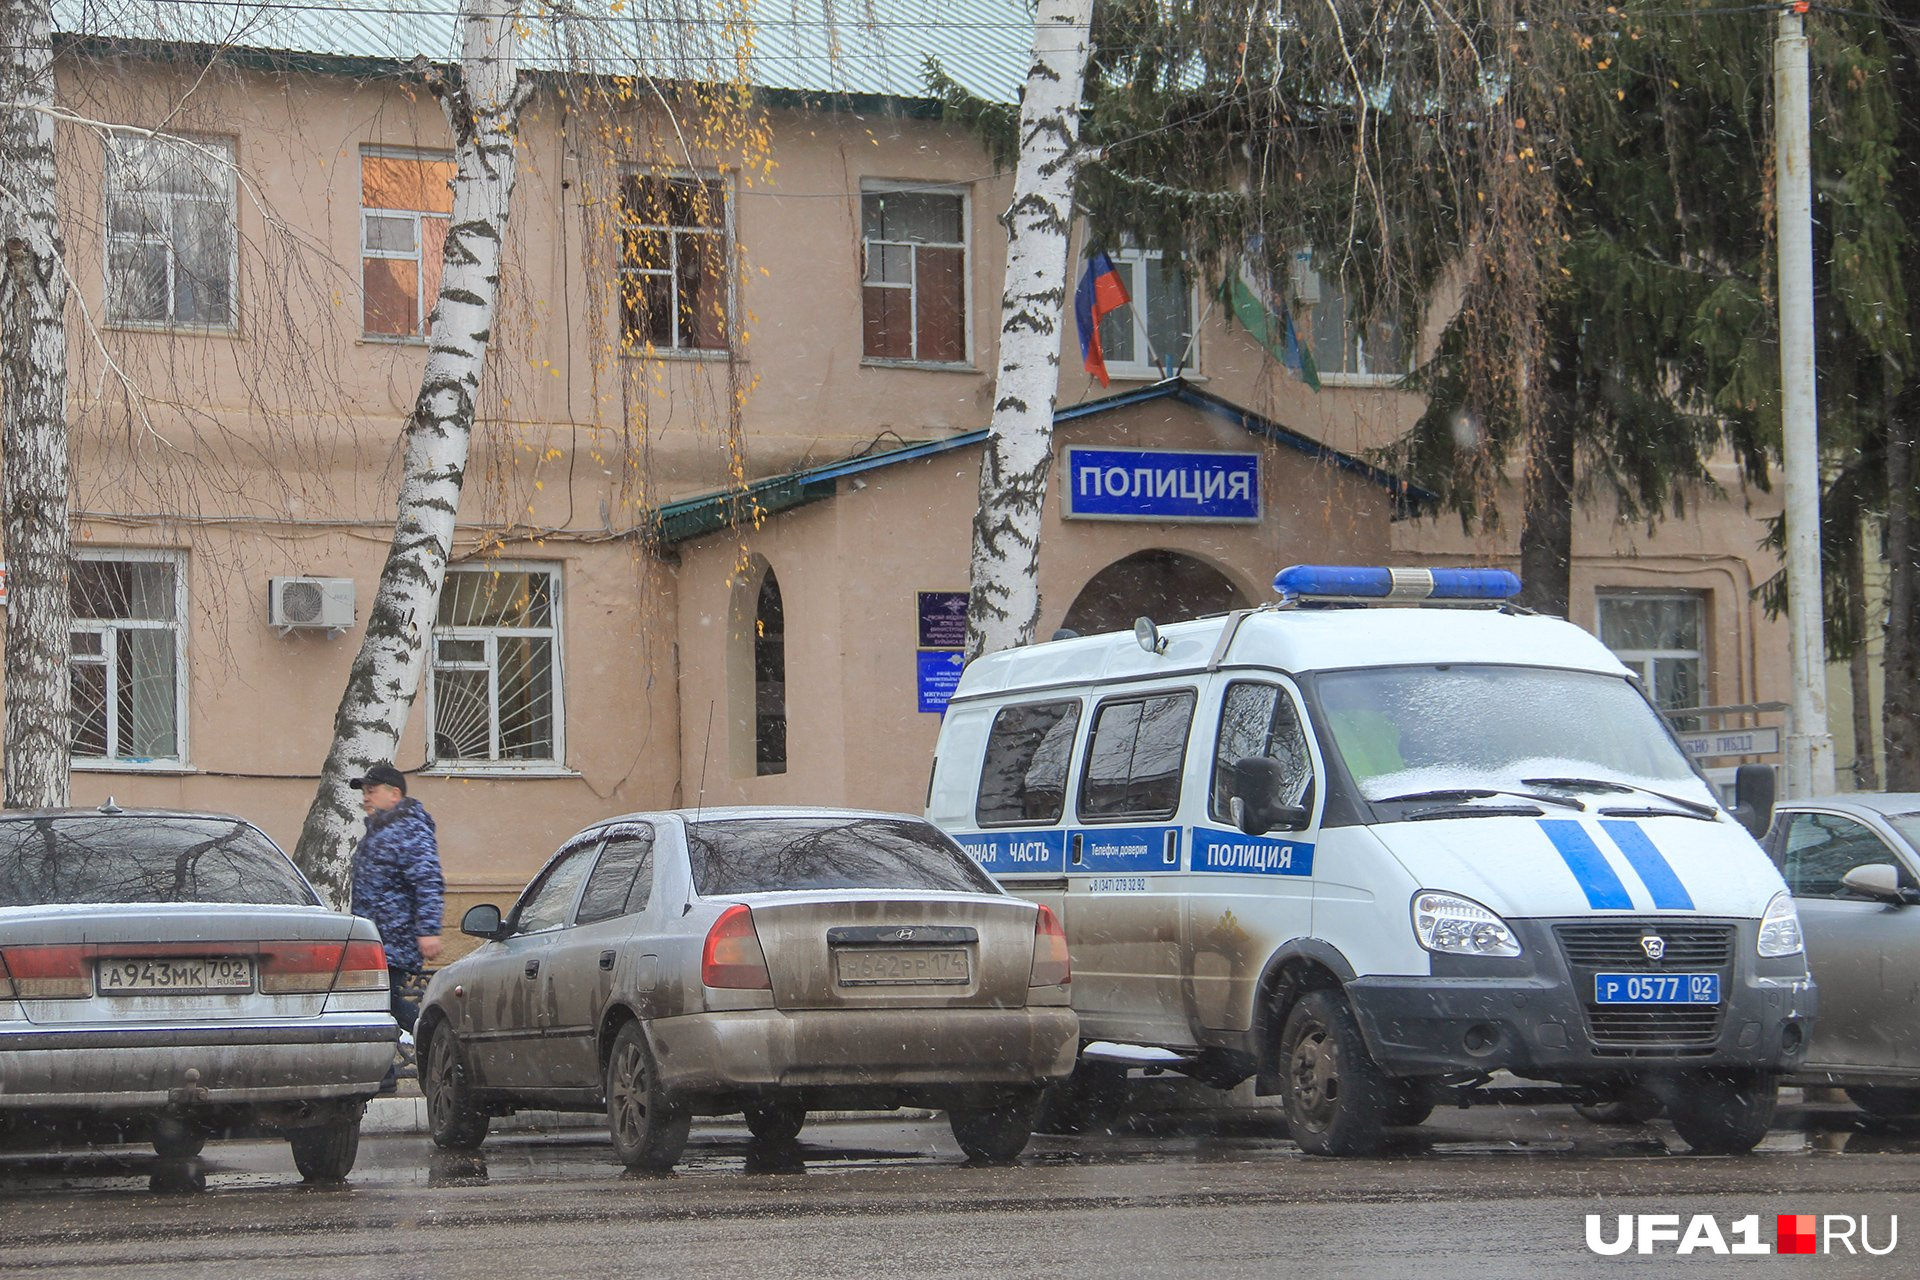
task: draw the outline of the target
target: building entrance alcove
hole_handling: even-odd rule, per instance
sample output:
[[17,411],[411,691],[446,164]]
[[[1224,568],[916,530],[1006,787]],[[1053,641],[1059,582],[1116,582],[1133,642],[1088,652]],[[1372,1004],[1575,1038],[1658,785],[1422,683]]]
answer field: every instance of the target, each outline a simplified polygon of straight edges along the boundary
[[1252,605],[1228,577],[1197,557],[1166,549],[1148,549],[1130,554],[1095,573],[1071,605],[1061,626],[1083,635],[1130,629],[1138,617],[1145,616],[1162,625],[1221,613]]

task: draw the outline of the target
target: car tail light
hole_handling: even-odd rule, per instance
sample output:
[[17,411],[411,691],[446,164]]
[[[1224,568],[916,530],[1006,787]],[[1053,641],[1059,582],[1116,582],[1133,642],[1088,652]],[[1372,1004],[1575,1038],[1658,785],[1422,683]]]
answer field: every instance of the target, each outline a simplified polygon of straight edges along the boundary
[[22,1000],[41,999],[86,999],[93,995],[92,975],[86,946],[67,945],[12,946],[0,948],[0,972],[9,977],[15,998]]
[[374,941],[354,940],[319,942],[264,942],[260,944],[258,986],[262,994],[323,994],[336,989],[383,989],[388,985],[383,948]]
[[771,989],[771,981],[764,952],[757,935],[750,909],[741,903],[727,908],[710,929],[704,943],[701,966],[702,981],[707,987],[743,989]]
[[1071,962],[1066,937],[1057,917],[1047,906],[1041,905],[1037,908],[1034,944],[1030,976],[1030,988],[1063,985],[1071,982]]

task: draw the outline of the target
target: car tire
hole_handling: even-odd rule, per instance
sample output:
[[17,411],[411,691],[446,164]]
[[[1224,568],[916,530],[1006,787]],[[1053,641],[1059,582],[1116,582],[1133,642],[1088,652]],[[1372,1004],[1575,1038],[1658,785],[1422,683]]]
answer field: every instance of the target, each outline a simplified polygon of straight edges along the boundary
[[986,1164],[1004,1164],[1013,1162],[1030,1142],[1041,1090],[1035,1088],[1006,1093],[985,1104],[949,1107],[948,1118],[955,1140],[971,1161]]
[[1889,1121],[1920,1119],[1920,1089],[1889,1086],[1848,1086],[1845,1091],[1848,1097],[1860,1110],[1877,1119]]
[[1118,1064],[1080,1060],[1067,1079],[1053,1083],[1043,1090],[1033,1127],[1041,1133],[1070,1134],[1109,1130],[1125,1111],[1128,1086],[1127,1068]]
[[296,1168],[307,1182],[339,1182],[347,1177],[356,1162],[360,1133],[360,1114],[355,1114],[318,1125],[291,1131],[288,1136]]
[[1389,1081],[1389,1097],[1383,1122],[1390,1127],[1415,1127],[1425,1122],[1435,1109],[1435,1100],[1424,1081],[1411,1079]]
[[1646,1090],[1631,1089],[1606,1102],[1575,1104],[1574,1111],[1592,1124],[1607,1126],[1618,1126],[1640,1124],[1658,1117],[1664,1109],[1660,1099]]
[[1278,1066],[1290,1136],[1308,1154],[1345,1157],[1374,1155],[1384,1146],[1384,1130],[1393,1099],[1392,1085],[1370,1055],[1345,999],[1335,990],[1307,992],[1292,1008],[1281,1038]]
[[772,1101],[743,1107],[745,1122],[755,1141],[765,1144],[786,1144],[795,1141],[806,1123],[807,1109],[799,1104],[785,1101]]
[[157,1156],[164,1160],[186,1160],[200,1155],[208,1139],[207,1131],[195,1124],[169,1118],[156,1121],[149,1138]]
[[1704,1073],[1679,1082],[1667,1111],[1676,1131],[1696,1154],[1746,1154],[1765,1137],[1771,1126],[1777,1103],[1777,1083],[1770,1073],[1737,1073]]
[[658,1072],[640,1022],[629,1022],[617,1033],[608,1061],[606,1087],[609,1127],[617,1161],[631,1169],[655,1172],[669,1171],[683,1152],[688,1138],[691,1116],[675,1104],[660,1082]]
[[473,1151],[482,1145],[488,1133],[490,1117],[474,1100],[468,1071],[459,1041],[451,1027],[441,1026],[429,1038],[420,1080],[425,1103],[429,1134],[437,1147],[445,1150]]

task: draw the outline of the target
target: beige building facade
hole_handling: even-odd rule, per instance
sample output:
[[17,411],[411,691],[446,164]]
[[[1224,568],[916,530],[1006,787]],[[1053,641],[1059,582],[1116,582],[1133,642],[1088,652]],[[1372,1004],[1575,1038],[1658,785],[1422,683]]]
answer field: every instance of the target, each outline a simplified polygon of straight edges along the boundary
[[[448,589],[432,628],[431,666],[396,754],[437,821],[455,904],[510,897],[569,833],[613,813],[654,807],[749,802],[852,804],[918,811],[925,798],[950,626],[927,617],[965,589],[982,432],[990,417],[1009,186],[976,140],[913,98],[760,96],[746,137],[666,153],[670,122],[635,106],[626,151],[597,145],[599,119],[547,88],[526,112],[504,285]],[[213,75],[145,48],[69,56],[59,90],[74,115],[127,128],[61,127],[62,196],[71,259],[76,570],[74,799],[240,812],[290,848],[304,815],[392,528],[399,430],[418,386],[444,206],[445,125],[434,102],[396,67],[315,55],[227,57]],[[1331,281],[1293,302],[1321,360],[1323,388],[1312,391],[1151,254],[1120,254],[1137,305],[1109,322],[1110,387],[1083,374],[1070,319],[1063,340],[1059,427],[1041,560],[1042,633],[1257,604],[1286,563],[1511,563],[1515,547],[1418,514],[1419,496],[1369,462],[1417,417],[1418,401],[1393,385],[1408,360],[1395,336],[1345,328]],[[1787,638],[1752,596],[1773,566],[1758,542],[1778,500],[1728,480],[1680,518],[1648,530],[1588,510],[1576,530],[1573,621],[1597,629],[1671,706],[1784,700]],[[1071,511],[1071,449],[1128,451],[1142,470],[1160,453],[1251,458],[1256,517],[1107,519]]]

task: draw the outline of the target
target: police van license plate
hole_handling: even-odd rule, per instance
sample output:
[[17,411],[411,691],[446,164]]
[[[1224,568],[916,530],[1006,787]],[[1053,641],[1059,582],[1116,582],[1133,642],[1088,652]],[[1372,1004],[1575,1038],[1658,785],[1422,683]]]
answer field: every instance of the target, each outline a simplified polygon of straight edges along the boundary
[[1648,974],[1600,973],[1595,975],[1595,1004],[1717,1004],[1720,999],[1720,974]]
[[885,985],[964,984],[970,980],[967,952],[963,949],[914,948],[910,949],[840,949],[835,951],[837,979],[840,985]]
[[254,980],[252,960],[244,957],[170,957],[149,959],[105,959],[98,963],[96,977],[98,992],[103,995],[176,993],[220,993],[251,992]]

